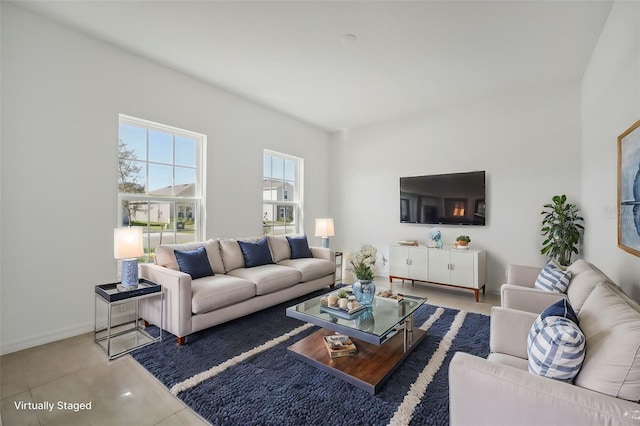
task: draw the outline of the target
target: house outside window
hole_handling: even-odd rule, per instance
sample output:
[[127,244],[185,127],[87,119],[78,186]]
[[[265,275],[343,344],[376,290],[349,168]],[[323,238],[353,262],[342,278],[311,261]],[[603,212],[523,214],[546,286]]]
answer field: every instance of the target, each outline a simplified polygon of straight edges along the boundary
[[118,226],[143,226],[145,253],[145,261],[151,261],[156,247],[160,244],[172,244],[204,240],[204,213],[203,162],[206,139],[204,135],[120,114],[119,121],[118,165]]
[[263,156],[263,176],[262,180],[263,188],[263,235],[279,235],[301,233],[302,225],[302,175],[303,159],[269,150],[265,150]]

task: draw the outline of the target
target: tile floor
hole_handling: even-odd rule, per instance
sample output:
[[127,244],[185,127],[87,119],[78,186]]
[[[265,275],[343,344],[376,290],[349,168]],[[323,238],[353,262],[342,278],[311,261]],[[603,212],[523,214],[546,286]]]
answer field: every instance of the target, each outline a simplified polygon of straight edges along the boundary
[[[161,425],[203,425],[207,424],[178,399],[171,396],[168,390],[128,355],[108,362],[104,353],[93,341],[93,333],[89,333],[14,353],[0,357],[0,381],[1,389],[0,426],[57,425]],[[489,294],[480,296],[480,303],[475,303],[472,292],[421,283],[413,284],[396,280],[393,284],[393,289],[401,293],[425,295],[432,304],[486,314],[490,314],[491,307],[500,304],[499,296]],[[15,405],[21,402],[29,403],[47,401],[55,405],[54,410],[18,410]],[[91,409],[79,411],[58,409],[58,401],[67,402],[91,401]],[[389,284],[387,279],[376,279],[378,290],[387,289]]]

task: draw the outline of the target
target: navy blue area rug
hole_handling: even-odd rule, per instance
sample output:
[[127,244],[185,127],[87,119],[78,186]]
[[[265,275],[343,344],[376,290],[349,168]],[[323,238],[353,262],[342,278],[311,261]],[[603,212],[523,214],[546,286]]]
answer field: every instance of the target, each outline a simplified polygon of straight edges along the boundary
[[172,335],[165,333],[163,341],[134,351],[132,356],[187,405],[213,425],[316,425],[320,424],[351,425],[448,425],[448,365],[455,352],[460,351],[486,357],[489,352],[489,316],[424,304],[414,315],[414,324],[428,330],[428,335],[387,380],[378,394],[372,395],[288,356],[285,350],[288,346],[314,332],[319,328],[285,316],[285,308],[315,296],[311,294],[306,296],[188,336],[186,346],[178,347]]

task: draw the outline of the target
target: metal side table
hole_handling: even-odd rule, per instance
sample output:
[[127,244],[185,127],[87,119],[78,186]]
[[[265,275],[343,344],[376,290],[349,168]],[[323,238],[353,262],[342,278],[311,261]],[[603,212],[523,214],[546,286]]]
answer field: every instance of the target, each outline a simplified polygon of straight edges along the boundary
[[[164,297],[164,292],[160,285],[141,278],[139,284],[136,289],[128,289],[117,283],[99,285],[95,286],[95,341],[103,350],[111,360],[130,352],[136,349],[162,340],[163,335]],[[151,336],[145,329],[144,321],[139,317],[139,301],[147,298],[159,298],[159,311],[161,320],[158,337]]]

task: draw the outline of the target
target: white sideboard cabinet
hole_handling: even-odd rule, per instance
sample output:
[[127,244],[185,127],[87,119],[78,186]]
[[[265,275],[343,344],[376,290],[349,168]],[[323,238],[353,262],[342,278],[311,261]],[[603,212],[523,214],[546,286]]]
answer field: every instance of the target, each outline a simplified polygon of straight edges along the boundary
[[390,276],[395,276],[399,278],[406,278],[411,277],[415,280],[427,281],[429,272],[428,253],[428,248],[424,246],[414,246],[392,245],[389,248],[389,270]]
[[487,271],[486,266],[486,254],[484,250],[471,249],[462,250],[449,247],[442,249],[430,248],[423,246],[411,246],[389,245],[389,279],[390,283],[395,279],[427,282],[467,289],[474,291],[476,303],[479,299],[479,290],[485,291]]

